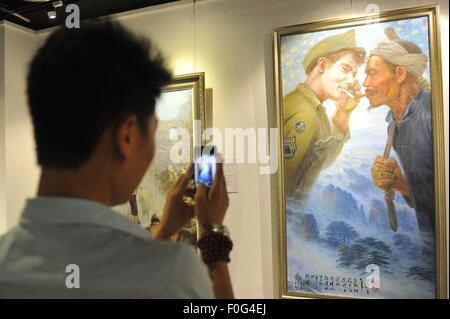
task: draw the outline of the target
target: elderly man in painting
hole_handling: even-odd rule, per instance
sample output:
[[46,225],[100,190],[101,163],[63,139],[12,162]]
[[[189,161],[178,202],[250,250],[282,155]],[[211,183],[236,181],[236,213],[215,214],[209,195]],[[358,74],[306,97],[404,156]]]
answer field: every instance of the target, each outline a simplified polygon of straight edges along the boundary
[[427,57],[414,42],[400,40],[393,28],[388,28],[384,31],[388,39],[377,44],[371,52],[366,68],[366,77],[363,85],[366,89],[366,93],[372,107],[387,105],[390,109],[386,119],[388,123],[388,132],[393,135],[393,146],[401,165],[393,158],[386,159],[379,155],[375,160],[372,167],[372,176],[374,184],[381,189],[388,187],[401,193],[408,205],[415,209],[420,232],[434,232],[434,190],[433,167],[432,116],[431,96],[428,83],[423,79],[422,75],[427,66]]
[[[358,104],[361,97],[359,93],[360,86],[355,79],[359,67],[364,61],[366,51],[362,48],[356,47],[355,30],[352,30],[325,38],[316,44],[308,53],[303,62],[303,66],[308,77],[304,83],[300,83],[294,90],[284,96],[283,103],[284,148],[286,183],[286,194],[293,197],[302,202],[306,201],[313,186],[321,170],[331,164],[336,158],[342,149],[343,145],[349,138],[348,122],[351,114]],[[322,103],[328,99],[336,101],[336,111],[330,122]]]

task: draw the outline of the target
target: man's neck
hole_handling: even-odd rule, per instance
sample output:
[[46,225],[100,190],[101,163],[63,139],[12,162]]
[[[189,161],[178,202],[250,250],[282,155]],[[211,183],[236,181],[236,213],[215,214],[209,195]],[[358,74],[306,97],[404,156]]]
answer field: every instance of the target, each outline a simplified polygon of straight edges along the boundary
[[415,86],[405,85],[401,87],[400,92],[398,97],[390,103],[388,104],[389,108],[393,111],[394,118],[397,123],[404,115],[404,114],[408,107],[411,102],[417,94],[418,90],[418,86]]
[[110,191],[107,184],[99,171],[96,172],[85,167],[74,170],[61,170],[49,168],[43,168],[42,171],[37,193],[38,196],[55,196],[80,198],[92,200],[109,206],[111,202],[111,198]]
[[312,75],[310,75],[306,80],[304,83],[305,84],[313,91],[321,103],[327,99],[327,97],[324,91],[322,83],[320,81],[320,77]]

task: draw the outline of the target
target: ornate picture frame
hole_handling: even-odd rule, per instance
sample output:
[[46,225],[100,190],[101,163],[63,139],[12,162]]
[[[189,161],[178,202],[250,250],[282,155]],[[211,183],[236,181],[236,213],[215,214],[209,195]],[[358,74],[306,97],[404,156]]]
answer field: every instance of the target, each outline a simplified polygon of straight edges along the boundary
[[[140,184],[130,199],[128,203],[112,208],[116,211],[140,224],[152,232],[158,227],[162,215],[166,197],[168,192],[174,185],[180,174],[187,169],[188,164],[184,160],[176,163],[171,160],[171,150],[180,139],[169,136],[174,133],[183,134],[177,130],[185,130],[189,133],[191,146],[189,162],[193,162],[194,144],[202,138],[195,135],[204,130],[205,126],[205,76],[203,72],[173,76],[172,82],[162,88],[160,97],[156,102],[155,111],[158,118],[158,128],[155,138],[156,148],[154,158]],[[196,246],[197,238],[197,227],[195,218],[171,239],[175,242],[183,242]]]
[[[275,99],[279,139],[280,168],[278,172],[280,297],[286,298],[447,298],[447,251],[443,111],[439,16],[439,7],[434,5],[385,12],[375,15],[329,20],[279,28],[273,31]],[[419,111],[423,124],[407,134],[407,122]],[[385,66],[396,76],[390,82],[380,78]],[[402,102],[389,100],[390,94],[401,96]],[[388,85],[391,90],[383,91],[382,85]],[[406,91],[415,93],[407,99]],[[397,59],[404,55],[408,61]],[[417,153],[425,154],[419,159]]]

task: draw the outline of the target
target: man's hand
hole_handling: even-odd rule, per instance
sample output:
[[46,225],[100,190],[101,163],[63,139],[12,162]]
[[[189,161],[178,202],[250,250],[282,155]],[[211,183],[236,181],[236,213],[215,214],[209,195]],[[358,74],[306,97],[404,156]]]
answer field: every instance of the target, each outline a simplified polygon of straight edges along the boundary
[[175,186],[168,193],[161,222],[159,228],[155,231],[154,238],[168,240],[194,217],[194,209],[186,204],[183,198],[185,196],[192,197],[194,192],[190,185],[193,175],[193,166],[191,163],[186,173],[180,176]]
[[[358,81],[356,79],[353,84],[352,88],[346,88],[345,91],[342,89],[344,91],[341,98],[336,102],[336,108],[337,112],[350,113],[356,108],[359,103],[361,98],[366,95],[361,93],[361,87]],[[349,93],[353,95],[353,97],[349,96],[348,92]]]
[[405,177],[403,175],[400,167],[396,160],[392,158],[386,159],[382,156],[377,156],[374,162],[371,170],[372,176],[373,181],[376,186],[382,189],[389,188],[400,191],[402,194],[409,195],[409,191]]
[[344,89],[348,92],[354,96],[350,97],[346,92],[343,92],[342,96],[336,103],[336,111],[332,118],[333,122],[335,126],[341,133],[345,135],[348,130],[348,124],[350,116],[353,111],[357,106],[360,102],[360,99],[365,95],[360,93],[361,87],[358,81],[356,79],[353,86],[352,92],[349,92],[349,89]]
[[195,214],[197,217],[200,225],[204,225],[211,223],[222,224],[229,202],[223,170],[223,163],[217,163],[215,179],[211,188],[208,193],[206,187],[202,182],[198,187],[195,194]]

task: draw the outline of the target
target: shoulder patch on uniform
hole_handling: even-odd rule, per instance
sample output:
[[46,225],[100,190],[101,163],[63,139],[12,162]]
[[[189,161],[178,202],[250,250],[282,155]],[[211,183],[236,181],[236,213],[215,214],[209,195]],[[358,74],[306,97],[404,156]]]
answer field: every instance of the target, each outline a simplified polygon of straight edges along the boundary
[[295,124],[295,130],[297,133],[301,133],[305,131],[306,127],[306,123],[302,121],[300,121]]
[[284,154],[285,158],[289,158],[293,157],[297,149],[296,141],[296,137],[294,136],[290,137],[288,137],[284,138]]

